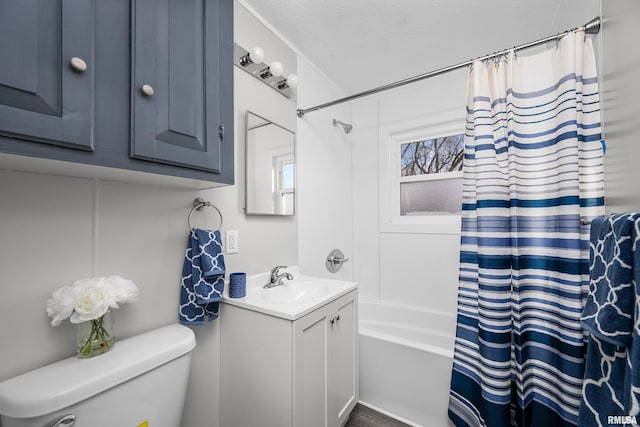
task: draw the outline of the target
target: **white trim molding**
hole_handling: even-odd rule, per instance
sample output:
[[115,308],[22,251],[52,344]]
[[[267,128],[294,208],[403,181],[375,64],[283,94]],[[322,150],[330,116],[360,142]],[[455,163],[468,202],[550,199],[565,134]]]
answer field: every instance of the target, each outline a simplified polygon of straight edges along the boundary
[[455,108],[427,116],[388,123],[381,123],[379,129],[379,187],[380,233],[387,233],[456,234],[460,235],[461,218],[459,214],[409,215],[400,215],[400,182],[420,181],[438,179],[444,179],[463,176],[461,172],[450,172],[428,177],[400,178],[400,144],[465,133],[464,108]]

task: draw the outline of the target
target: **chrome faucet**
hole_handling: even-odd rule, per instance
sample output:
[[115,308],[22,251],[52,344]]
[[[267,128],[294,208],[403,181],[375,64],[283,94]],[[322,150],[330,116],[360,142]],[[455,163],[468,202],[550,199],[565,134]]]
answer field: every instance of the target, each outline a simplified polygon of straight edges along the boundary
[[278,265],[272,268],[270,272],[270,278],[269,282],[262,287],[266,289],[282,285],[283,285],[283,279],[285,278],[288,280],[292,280],[295,278],[291,274],[286,272],[279,274],[280,269],[287,268],[287,266]]

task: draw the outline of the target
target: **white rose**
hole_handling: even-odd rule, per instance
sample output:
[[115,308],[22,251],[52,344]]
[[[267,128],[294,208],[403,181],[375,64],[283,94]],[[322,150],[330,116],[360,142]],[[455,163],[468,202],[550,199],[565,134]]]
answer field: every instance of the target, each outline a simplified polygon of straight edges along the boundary
[[115,307],[113,308],[118,308],[118,304],[130,303],[138,300],[139,291],[136,285],[131,281],[118,276],[110,276],[105,279],[111,286]]
[[99,318],[104,315],[110,307],[116,306],[113,294],[105,278],[95,278],[93,279],[85,279],[77,281],[74,285],[75,300],[74,311],[69,320],[73,323],[78,323]]
[[64,286],[53,293],[52,298],[47,301],[46,311],[49,316],[53,318],[51,322],[51,326],[57,326],[65,319],[72,315],[75,303],[75,299],[74,288],[71,286]]
[[46,309],[47,313],[52,319],[51,326],[57,326],[65,319],[70,317],[71,323],[79,323],[100,318],[110,308],[119,308],[119,304],[137,301],[140,292],[133,282],[118,276],[109,276],[78,280],[73,285],[60,288],[53,293],[52,298],[48,300]]

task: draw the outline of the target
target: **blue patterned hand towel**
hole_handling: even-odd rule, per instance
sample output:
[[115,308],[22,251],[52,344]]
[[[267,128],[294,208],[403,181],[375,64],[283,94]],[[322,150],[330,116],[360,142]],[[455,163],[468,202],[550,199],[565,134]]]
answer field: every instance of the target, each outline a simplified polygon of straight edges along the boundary
[[[579,426],[608,425],[608,416],[640,416],[640,324],[637,313],[640,292],[636,283],[640,278],[640,232],[638,228],[640,223],[640,214],[614,214],[610,217],[594,219],[591,224],[589,290],[582,317],[582,325],[588,333],[587,353],[585,359],[585,372],[579,416]],[[638,369],[632,369],[635,363]]]
[[205,319],[214,320],[219,316],[219,303],[222,299],[222,293],[224,289],[225,263],[220,232],[193,228],[190,233],[183,265],[179,315],[180,323],[187,325],[200,325],[204,323]]

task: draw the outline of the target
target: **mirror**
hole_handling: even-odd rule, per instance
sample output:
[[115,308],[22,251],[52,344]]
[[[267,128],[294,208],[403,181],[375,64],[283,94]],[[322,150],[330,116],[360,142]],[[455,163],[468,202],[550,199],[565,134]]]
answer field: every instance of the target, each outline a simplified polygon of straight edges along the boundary
[[247,111],[246,116],[245,150],[246,160],[246,185],[245,208],[246,214],[263,215],[294,215],[295,201],[295,133],[290,130],[254,113]]

